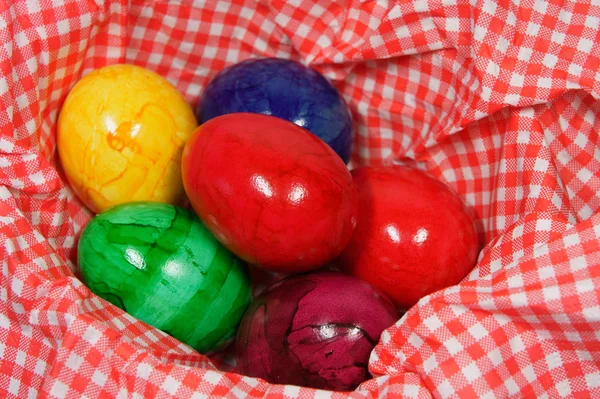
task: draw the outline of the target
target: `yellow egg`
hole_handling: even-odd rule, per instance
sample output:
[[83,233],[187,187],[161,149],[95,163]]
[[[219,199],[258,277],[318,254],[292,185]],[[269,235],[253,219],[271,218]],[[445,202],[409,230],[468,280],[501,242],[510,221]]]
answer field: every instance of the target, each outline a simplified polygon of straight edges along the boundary
[[67,177],[75,192],[92,211],[99,212],[118,204],[134,201],[153,201],[178,204],[185,196],[181,174],[181,158],[184,144],[198,124],[192,109],[178,90],[164,78],[153,72],[137,66],[120,64],[101,68],[92,72],[80,80],[69,93],[60,112],[57,129],[57,145],[60,158]]

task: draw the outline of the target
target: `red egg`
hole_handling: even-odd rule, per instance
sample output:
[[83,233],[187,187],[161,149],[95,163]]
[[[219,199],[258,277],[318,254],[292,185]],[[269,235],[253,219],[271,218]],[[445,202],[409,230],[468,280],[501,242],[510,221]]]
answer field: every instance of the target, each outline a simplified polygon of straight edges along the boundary
[[351,171],[358,193],[358,222],[351,241],[338,260],[339,266],[345,271],[369,282],[384,292],[400,307],[406,309],[417,303],[419,299],[433,292],[458,283],[473,269],[478,253],[478,239],[472,218],[468,214],[460,198],[442,183],[417,169],[400,166],[386,168],[362,167]]
[[246,261],[272,271],[287,272],[307,271],[323,266],[339,255],[349,241],[356,222],[356,193],[350,173],[341,158],[323,141],[306,130],[288,121],[270,116],[247,113],[235,113],[217,117],[202,124],[188,141],[183,152],[182,169],[184,186],[194,209],[206,226],[224,246]]

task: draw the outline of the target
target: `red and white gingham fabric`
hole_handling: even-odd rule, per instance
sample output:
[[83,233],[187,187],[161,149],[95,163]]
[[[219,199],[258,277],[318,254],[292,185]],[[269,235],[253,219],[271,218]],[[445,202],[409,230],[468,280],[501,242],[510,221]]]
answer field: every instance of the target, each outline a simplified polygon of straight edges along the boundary
[[[0,398],[204,398],[220,396],[243,398],[326,398],[405,397],[409,398],[600,397],[600,54],[600,4],[594,1],[530,0],[353,0],[117,1],[87,0],[42,1],[4,0],[0,10]],[[167,77],[195,105],[207,81],[225,66],[258,55],[292,58],[314,66],[335,82],[351,106],[357,125],[353,164],[416,163],[458,191],[473,211],[484,247],[476,269],[461,284],[428,296],[384,333],[370,360],[370,372],[375,376],[352,393],[335,393],[290,386],[278,386],[235,374],[223,359],[208,359],[94,296],[76,277],[75,252],[78,235],[90,216],[64,182],[55,150],[55,125],[60,106],[73,83],[94,68],[118,62],[138,63]]]

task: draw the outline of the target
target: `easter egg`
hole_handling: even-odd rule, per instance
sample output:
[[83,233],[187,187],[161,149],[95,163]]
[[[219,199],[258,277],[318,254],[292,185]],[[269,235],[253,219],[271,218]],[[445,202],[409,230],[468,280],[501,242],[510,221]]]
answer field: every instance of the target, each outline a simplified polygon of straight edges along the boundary
[[251,303],[243,317],[236,339],[236,349],[237,365],[242,373],[249,376],[261,378],[271,383],[300,385],[308,387],[341,391],[351,390],[369,378],[368,365],[370,355],[382,332],[396,322],[399,316],[391,301],[367,283],[353,277],[333,272],[316,272],[287,278],[275,284]]
[[135,202],[116,206],[95,216],[84,229],[79,242],[78,253],[78,262],[85,282],[92,292],[144,322],[165,332],[202,353],[210,353],[223,347],[233,338],[240,320],[250,301],[250,283],[244,263],[220,245],[194,214],[181,208],[167,204],[151,202]]
[[441,182],[414,168],[401,166],[384,168],[360,167],[352,171],[358,194],[358,222],[351,241],[338,260],[339,266],[346,271],[376,286],[389,296],[398,307],[409,308],[423,297],[436,291],[458,283],[474,268],[478,253],[478,238],[473,222],[460,198]]
[[348,168],[332,149],[314,135],[292,123],[276,117],[249,113],[222,115],[201,125],[185,146],[182,163],[183,182],[191,204],[206,226],[222,244],[247,262],[278,272],[299,272],[318,268],[338,256],[350,239],[356,218],[356,193]]
[[176,88],[161,76],[149,70],[133,65],[118,64],[97,69],[79,80],[69,93],[61,109],[57,126],[57,147],[65,174],[73,190],[86,206],[94,212],[99,212],[118,204],[134,201],[153,201],[179,204],[185,195],[181,179],[180,162],[184,143],[197,126],[193,110]]
[[261,58],[243,61],[225,68],[210,81],[203,93],[196,111],[199,121],[203,123],[217,116],[230,113],[247,112],[269,115],[285,119],[307,129],[327,143],[347,164],[351,154],[353,126],[352,118],[344,99],[330,81],[314,69],[292,60],[273,58]]

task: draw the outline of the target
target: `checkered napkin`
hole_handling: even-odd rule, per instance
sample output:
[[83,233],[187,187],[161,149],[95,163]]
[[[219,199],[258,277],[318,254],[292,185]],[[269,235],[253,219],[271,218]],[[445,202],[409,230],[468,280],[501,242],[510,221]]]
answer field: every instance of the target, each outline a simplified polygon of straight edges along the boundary
[[[329,398],[404,397],[411,398],[600,397],[600,43],[600,4],[595,0],[346,0],[121,1],[86,0],[42,1],[4,0],[0,8],[0,398],[204,398],[221,396],[243,398]],[[383,334],[369,361],[373,378],[351,393],[334,393],[292,386],[274,385],[236,374],[233,367],[217,358],[208,359],[93,295],[77,278],[75,251],[78,235],[90,216],[66,184],[57,158],[55,134],[59,109],[72,84],[92,69],[122,61],[153,69],[176,85],[194,107],[207,83],[221,68],[247,58],[265,56],[291,58],[314,66],[334,82],[350,104],[356,123],[353,163],[376,165],[400,161],[414,164],[440,178],[460,194],[473,212],[484,248],[475,269],[462,283],[425,298]]]

